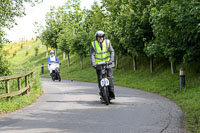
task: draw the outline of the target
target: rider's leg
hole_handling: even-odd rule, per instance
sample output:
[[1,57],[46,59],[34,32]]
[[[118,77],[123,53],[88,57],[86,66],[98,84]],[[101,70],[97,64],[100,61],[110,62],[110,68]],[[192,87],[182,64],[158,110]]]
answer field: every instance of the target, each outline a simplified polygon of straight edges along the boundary
[[52,76],[52,70],[50,68],[49,72],[50,70],[50,76]]
[[50,72],[50,76],[52,76],[52,70],[49,64],[48,63],[48,68]]
[[101,70],[97,69],[96,70],[98,82],[99,91],[99,95],[102,96],[103,95],[100,83],[101,78],[102,80],[102,75]]
[[113,70],[114,69],[111,68],[107,69],[107,73],[108,75],[106,76],[110,77],[110,81],[109,79],[110,83],[109,90],[111,93],[110,97],[113,98],[115,98],[114,87],[114,81]]

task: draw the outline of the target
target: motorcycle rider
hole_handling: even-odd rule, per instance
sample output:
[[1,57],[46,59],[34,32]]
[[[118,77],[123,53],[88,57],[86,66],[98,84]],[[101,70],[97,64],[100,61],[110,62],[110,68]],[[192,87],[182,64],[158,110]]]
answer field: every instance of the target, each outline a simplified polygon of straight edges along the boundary
[[52,76],[52,70],[50,66],[52,61],[55,62],[56,61],[60,64],[61,64],[57,57],[54,55],[54,51],[52,49],[50,52],[50,56],[48,58],[48,68],[50,72],[50,76]]
[[98,81],[99,90],[100,90],[99,94],[101,97],[102,100],[103,91],[100,86],[100,80],[102,77],[101,71],[101,67],[100,66],[96,66],[96,64],[100,62],[107,61],[111,63],[112,64],[108,65],[107,73],[110,78],[111,76],[111,79],[109,89],[110,98],[113,99],[115,99],[114,88],[113,70],[112,68],[114,67],[114,50],[112,46],[110,41],[106,39],[105,38],[105,33],[102,31],[97,31],[96,34],[96,40],[92,42],[90,56],[92,66],[96,69],[96,70]]

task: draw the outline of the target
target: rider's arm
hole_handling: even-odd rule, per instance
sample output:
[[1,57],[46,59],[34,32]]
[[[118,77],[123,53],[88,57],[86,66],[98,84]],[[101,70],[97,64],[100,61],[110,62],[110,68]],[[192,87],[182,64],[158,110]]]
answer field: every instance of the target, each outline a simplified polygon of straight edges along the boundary
[[56,55],[55,57],[57,62],[60,63],[60,62],[57,57]]
[[50,57],[48,57],[48,64],[50,64]]
[[95,51],[92,45],[91,45],[90,58],[92,66],[93,66],[97,65],[95,63]]
[[109,51],[111,56],[110,61],[114,62],[114,50],[112,46],[110,40],[109,42],[109,46],[108,51]]

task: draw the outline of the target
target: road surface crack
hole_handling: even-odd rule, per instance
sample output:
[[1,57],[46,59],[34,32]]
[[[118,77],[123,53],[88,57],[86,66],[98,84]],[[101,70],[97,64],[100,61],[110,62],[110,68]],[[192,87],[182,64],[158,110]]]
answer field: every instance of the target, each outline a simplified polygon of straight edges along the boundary
[[169,113],[169,117],[167,125],[159,132],[162,133],[169,127],[169,126],[171,122],[172,115]]

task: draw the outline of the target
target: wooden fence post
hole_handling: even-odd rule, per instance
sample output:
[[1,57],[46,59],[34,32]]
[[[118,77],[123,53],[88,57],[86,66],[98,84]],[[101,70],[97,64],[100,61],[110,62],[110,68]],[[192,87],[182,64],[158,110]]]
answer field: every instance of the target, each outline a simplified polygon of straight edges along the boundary
[[31,78],[33,78],[33,71],[31,74]]
[[[10,93],[10,91],[9,80],[6,80],[6,93]],[[10,101],[10,97],[6,98],[9,100],[7,101]]]
[[[25,86],[26,88],[29,84],[28,83],[28,75],[26,75],[25,78]],[[28,93],[28,89],[27,92],[25,93]]]
[[[0,81],[4,81],[5,85],[5,87],[6,93],[4,94],[0,94],[0,99],[3,98],[7,98],[8,101],[10,101],[12,97],[19,95],[22,95],[24,93],[28,93],[30,90],[33,84],[32,79],[34,75],[33,74],[34,71],[30,71],[28,72],[16,75],[8,76],[6,76],[0,77]],[[18,90],[19,91],[11,92],[12,90],[10,89],[11,85],[10,87],[11,82],[9,81],[13,80],[13,82],[15,78],[17,80],[17,84]],[[25,78],[25,88],[22,88],[22,79]]]
[[18,90],[22,89],[21,88],[21,78],[18,78]]

